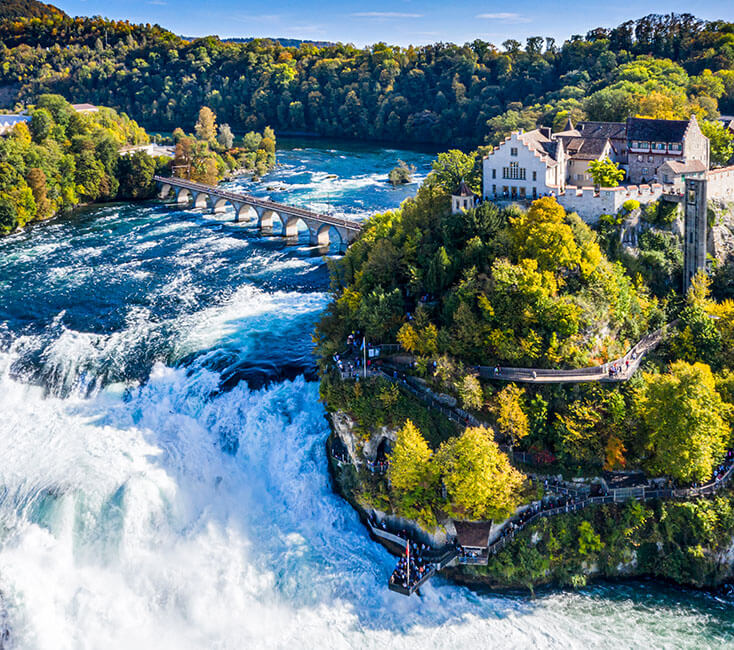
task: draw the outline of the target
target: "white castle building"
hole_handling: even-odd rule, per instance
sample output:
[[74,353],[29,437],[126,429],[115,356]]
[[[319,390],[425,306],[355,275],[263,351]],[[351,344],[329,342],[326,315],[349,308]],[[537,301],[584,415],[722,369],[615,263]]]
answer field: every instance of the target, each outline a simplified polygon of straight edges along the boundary
[[[615,214],[626,200],[633,199],[641,203],[656,201],[664,194],[681,194],[687,178],[700,178],[709,180],[708,198],[734,199],[734,168],[710,170],[710,142],[703,134],[694,115],[688,120],[665,120],[629,118],[624,123],[604,122],[581,122],[575,128],[569,119],[563,131],[553,134],[548,126],[527,132],[515,131],[483,159],[483,199],[521,201],[552,195],[569,211],[574,211],[587,220],[594,220],[602,214]],[[594,188],[589,168],[590,162],[607,159],[617,162],[626,173],[625,184],[615,188]]]

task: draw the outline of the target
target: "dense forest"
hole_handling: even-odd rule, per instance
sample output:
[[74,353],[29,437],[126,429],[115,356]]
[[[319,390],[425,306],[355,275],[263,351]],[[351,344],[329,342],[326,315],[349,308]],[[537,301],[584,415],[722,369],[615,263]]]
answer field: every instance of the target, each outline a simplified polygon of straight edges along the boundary
[[4,0],[0,6],[0,18],[25,18],[51,16],[65,16],[66,14],[53,5],[48,4],[35,0]]
[[275,134],[267,126],[263,133],[249,132],[237,144],[228,124],[216,124],[216,115],[206,106],[200,110],[194,133],[188,135],[180,128],[174,132],[175,156],[154,158],[133,146],[149,143],[149,135],[126,115],[105,107],[99,107],[93,112],[77,112],[61,95],[43,94],[29,110],[29,121],[16,124],[8,134],[0,139],[0,235],[8,234],[36,219],[45,219],[83,203],[150,198],[154,190],[153,176],[157,173],[171,173],[200,182],[215,184],[231,171],[250,172],[257,178],[275,165]]
[[145,155],[120,156],[119,150],[126,145],[138,145],[148,142],[148,134],[127,116],[108,108],[99,108],[95,113],[79,113],[59,95],[42,95],[30,112],[30,121],[17,124],[8,135],[0,138],[0,234],[5,234],[35,219],[49,218],[58,211],[73,207],[81,203],[120,198],[137,198],[150,192],[157,162]]
[[50,14],[46,16],[0,20],[0,82],[23,103],[44,92],[57,92],[72,100],[113,106],[128,113],[145,125],[159,130],[194,124],[200,106],[208,106],[236,130],[260,130],[268,125],[282,131],[302,131],[325,135],[409,142],[431,142],[466,147],[495,142],[512,128],[561,123],[568,117],[618,120],[630,115],[683,118],[692,112],[711,118],[734,109],[734,25],[722,21],[704,22],[688,14],[652,15],[608,29],[594,29],[584,36],[575,35],[559,46],[552,38],[532,37],[524,44],[508,39],[500,48],[479,40],[462,45],[444,44],[402,48],[379,43],[362,49],[349,45],[284,47],[267,39],[235,44],[210,37],[187,41],[158,26]]

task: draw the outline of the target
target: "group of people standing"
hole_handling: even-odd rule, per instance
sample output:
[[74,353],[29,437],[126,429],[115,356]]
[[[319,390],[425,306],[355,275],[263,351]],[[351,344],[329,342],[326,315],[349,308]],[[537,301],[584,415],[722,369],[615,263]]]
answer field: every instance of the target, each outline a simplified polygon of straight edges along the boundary
[[386,459],[384,460],[377,460],[373,461],[367,460],[366,463],[368,470],[372,473],[382,474],[386,473],[390,462]]
[[406,589],[410,589],[416,585],[427,575],[431,568],[432,564],[423,557],[424,552],[429,549],[423,544],[417,544],[414,542],[408,542],[409,549],[409,553],[399,559],[398,563],[391,576],[390,583],[400,585]]

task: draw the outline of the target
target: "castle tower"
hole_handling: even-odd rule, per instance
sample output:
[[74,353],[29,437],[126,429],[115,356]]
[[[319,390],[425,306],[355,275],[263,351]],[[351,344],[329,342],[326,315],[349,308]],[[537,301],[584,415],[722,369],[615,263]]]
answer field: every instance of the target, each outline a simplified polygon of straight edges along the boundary
[[462,179],[456,192],[451,197],[451,208],[452,214],[456,214],[462,211],[467,211],[473,209],[475,206],[477,197],[471,190],[466,183]]
[[684,264],[683,291],[686,292],[691,285],[691,281],[698,271],[706,269],[706,260],[708,225],[707,220],[707,180],[690,178],[686,180],[684,199],[685,218],[684,227]]

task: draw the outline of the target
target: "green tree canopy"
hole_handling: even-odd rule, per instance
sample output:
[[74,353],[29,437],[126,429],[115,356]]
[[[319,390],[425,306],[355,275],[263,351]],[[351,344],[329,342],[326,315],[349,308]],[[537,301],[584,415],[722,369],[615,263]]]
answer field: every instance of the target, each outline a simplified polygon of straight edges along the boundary
[[198,138],[205,141],[209,141],[215,138],[217,132],[216,119],[216,114],[208,107],[205,106],[200,109],[197,121],[195,127],[195,131]]
[[589,164],[589,170],[595,185],[608,188],[617,187],[624,178],[625,174],[624,170],[620,169],[618,164],[613,162],[607,157],[604,159],[591,161]]
[[478,192],[481,184],[479,167],[477,163],[477,152],[467,154],[455,148],[447,152],[440,153],[432,165],[432,172],[438,184],[449,194],[456,192],[460,183],[463,179],[473,191]]
[[438,451],[436,460],[441,478],[447,490],[448,498],[447,510],[451,516],[468,519],[504,519],[514,511],[520,500],[520,492],[523,482],[523,475],[511,466],[507,457],[491,438],[491,432],[483,428],[467,428],[460,436],[452,438],[442,444]]
[[412,421],[407,420],[405,424],[397,433],[397,439],[389,456],[388,478],[393,492],[397,498],[399,511],[407,516],[414,515],[416,511],[422,510],[433,501],[435,494],[435,477],[429,462],[432,454],[428,444]]
[[724,403],[716,389],[713,375],[709,366],[701,363],[689,364],[684,361],[677,361],[670,365],[669,372],[662,374],[644,374],[645,385],[640,394],[639,413],[649,432],[649,445],[653,455],[649,465],[653,471],[669,475],[681,481],[704,481],[711,478],[714,468],[721,459],[731,438],[729,419],[732,414],[731,406]]
[[711,163],[718,166],[724,166],[728,164],[734,156],[734,135],[721,121],[711,121],[705,120],[700,122],[701,129],[705,136],[709,138],[710,144],[710,153]]

